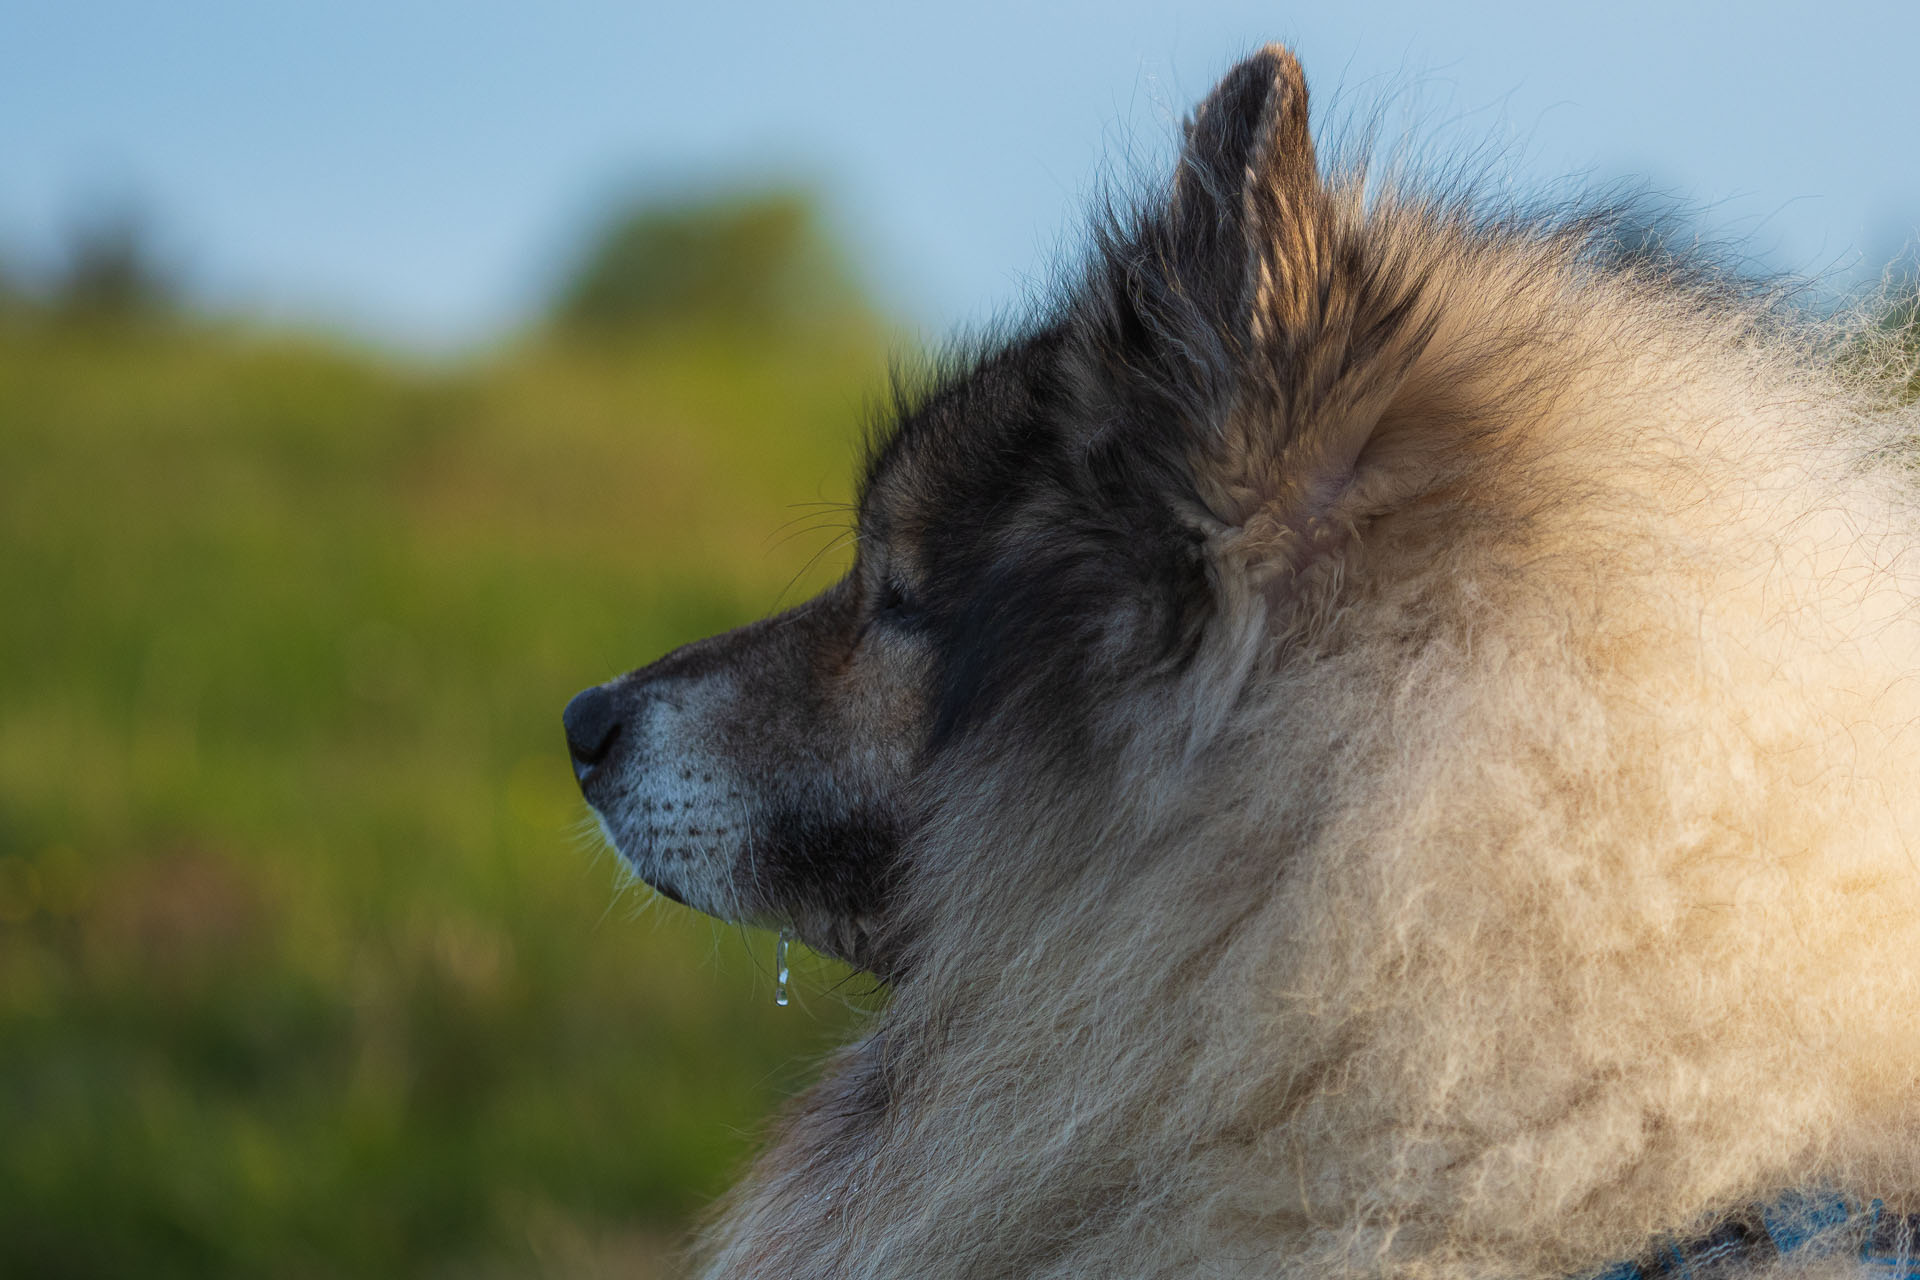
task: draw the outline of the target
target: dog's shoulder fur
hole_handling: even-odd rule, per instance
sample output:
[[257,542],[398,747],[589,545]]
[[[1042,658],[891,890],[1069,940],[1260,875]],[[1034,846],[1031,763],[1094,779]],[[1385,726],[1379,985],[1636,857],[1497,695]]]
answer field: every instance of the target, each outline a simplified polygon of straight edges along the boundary
[[1238,66],[1195,115],[1171,186],[1138,215],[1107,227],[1087,274],[1032,332],[911,406],[874,458],[863,538],[890,539],[946,641],[927,664],[926,741],[868,942],[895,980],[890,1005],[791,1112],[710,1235],[712,1276],[1579,1276],[1758,1199],[1813,1186],[1920,1211],[1920,540],[1907,458],[1919,422],[1770,295],[1614,248],[1605,219],[1524,219],[1320,170],[1298,65],[1275,47]]

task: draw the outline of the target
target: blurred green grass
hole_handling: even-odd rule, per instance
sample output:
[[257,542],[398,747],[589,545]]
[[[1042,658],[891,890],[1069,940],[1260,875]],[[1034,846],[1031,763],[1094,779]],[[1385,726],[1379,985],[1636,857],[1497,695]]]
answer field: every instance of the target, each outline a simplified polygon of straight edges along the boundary
[[730,1180],[770,1107],[802,1083],[867,986],[818,962],[796,1008],[776,1009],[767,975],[771,942],[694,916],[621,881],[572,786],[557,716],[575,690],[813,590],[844,562],[827,544],[845,501],[864,400],[885,372],[878,326],[852,311],[773,335],[715,323],[627,335],[555,331],[449,367],[413,364],[341,343],[180,318],[0,318],[0,956],[0,1271],[41,1276],[659,1274],[692,1214]]

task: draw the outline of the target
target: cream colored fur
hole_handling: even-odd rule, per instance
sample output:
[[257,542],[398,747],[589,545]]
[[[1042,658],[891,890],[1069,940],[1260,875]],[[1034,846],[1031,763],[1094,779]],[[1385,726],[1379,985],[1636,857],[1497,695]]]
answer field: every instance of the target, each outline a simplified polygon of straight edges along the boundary
[[[925,939],[890,1005],[795,1112],[712,1234],[709,1275],[776,1277],[1579,1277],[1781,1190],[1818,1186],[1920,1212],[1920,549],[1909,450],[1920,420],[1836,360],[1833,330],[1674,284],[1649,268],[1600,266],[1577,235],[1497,228],[1412,197],[1364,200],[1353,177],[1329,183],[1329,211],[1433,281],[1434,334],[1392,396],[1364,482],[1324,550],[1301,557],[1298,527],[1263,514],[1285,477],[1262,476],[1262,421],[1240,414],[1201,511],[1230,613],[1181,687],[1109,710],[1118,747],[1108,772],[1065,787],[1007,758],[948,766],[940,828],[919,855],[907,905]],[[1798,1262],[1797,1275],[1851,1274],[1831,1259]]]

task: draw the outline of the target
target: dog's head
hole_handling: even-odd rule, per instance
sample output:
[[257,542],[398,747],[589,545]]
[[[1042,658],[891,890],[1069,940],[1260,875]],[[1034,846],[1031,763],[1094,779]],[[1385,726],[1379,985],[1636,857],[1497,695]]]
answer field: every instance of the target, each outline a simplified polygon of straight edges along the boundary
[[1029,332],[982,355],[903,406],[870,456],[858,506],[858,559],[843,581],[788,613],[694,644],[573,699],[564,718],[577,778],[624,857],[663,894],[721,917],[790,926],[812,946],[888,976],[906,946],[891,906],[915,869],[916,838],[979,763],[1082,794],[1100,785],[1099,761],[1147,734],[1173,752],[1192,750],[1193,725],[1169,726],[1195,698],[1168,696],[1211,651],[1248,652],[1249,612],[1263,641],[1285,633],[1323,562],[1393,486],[1359,460],[1382,441],[1389,400],[1426,339],[1413,285],[1391,265],[1359,255],[1318,176],[1307,127],[1305,88],[1291,54],[1271,47],[1235,68],[1194,115],[1174,180],[1137,215],[1104,230],[1083,281]]

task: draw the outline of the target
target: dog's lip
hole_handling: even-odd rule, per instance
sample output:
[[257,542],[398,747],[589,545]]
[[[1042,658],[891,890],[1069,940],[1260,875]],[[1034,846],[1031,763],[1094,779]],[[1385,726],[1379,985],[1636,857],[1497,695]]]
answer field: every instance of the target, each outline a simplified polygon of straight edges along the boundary
[[[608,831],[608,839],[619,856],[642,882],[677,905],[689,906],[687,899],[662,876],[658,877],[648,874],[641,869],[642,859],[630,855],[622,844]],[[597,816],[600,810],[595,806]]]

